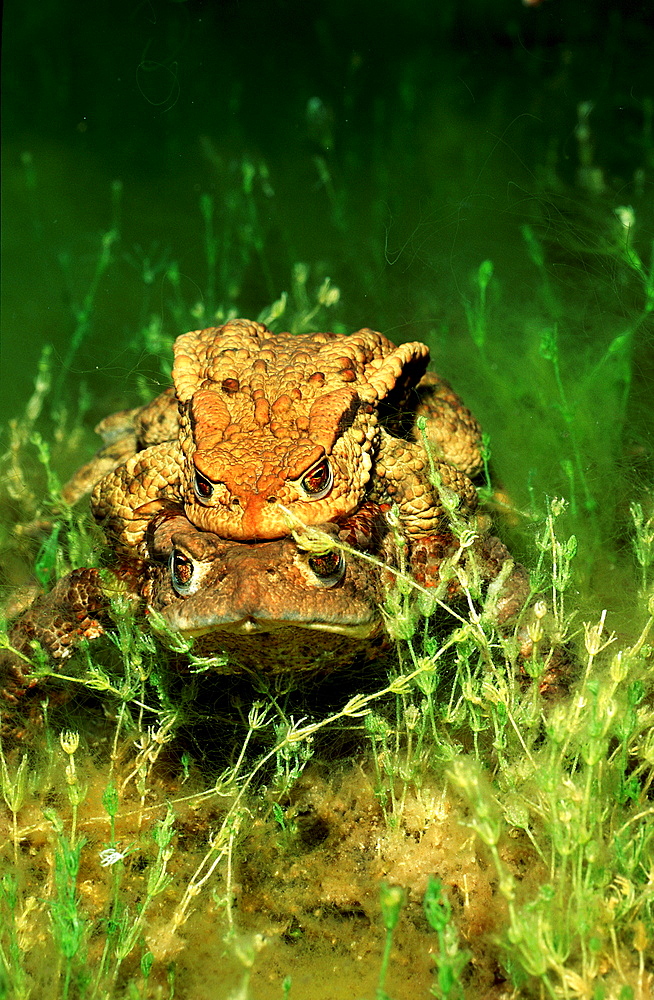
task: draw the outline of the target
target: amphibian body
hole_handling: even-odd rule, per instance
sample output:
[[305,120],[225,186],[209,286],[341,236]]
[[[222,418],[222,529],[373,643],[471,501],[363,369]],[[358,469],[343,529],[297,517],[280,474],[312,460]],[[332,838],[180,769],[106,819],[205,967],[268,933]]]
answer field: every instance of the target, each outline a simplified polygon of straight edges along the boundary
[[[147,526],[153,515],[165,509],[181,512],[197,527],[231,540],[254,541],[282,538],[294,527],[342,519],[354,513],[365,500],[396,503],[406,531],[429,535],[444,513],[429,478],[430,462],[421,440],[415,440],[415,416],[424,411],[434,464],[443,484],[460,496],[462,507],[473,510],[477,495],[469,478],[481,467],[479,425],[450,388],[434,374],[424,374],[430,356],[426,346],[416,342],[397,347],[379,333],[366,329],[348,336],[329,333],[300,335],[274,334],[258,323],[236,319],[223,326],[189,333],[177,338],[172,376],[175,389],[137,413],[138,430],[126,443],[137,450],[100,479],[93,492],[92,508],[114,548],[125,557],[142,557]],[[169,413],[177,406],[177,421]]]
[[[82,639],[94,640],[111,625],[111,590],[128,594],[143,614],[142,626],[195,639],[199,653],[227,652],[227,669],[269,673],[326,672],[358,658],[374,659],[390,646],[382,606],[397,575],[411,576],[446,608],[462,596],[464,579],[476,579],[492,598],[490,613],[501,630],[509,629],[530,595],[527,575],[498,540],[480,530],[474,516],[477,494],[471,478],[481,466],[479,425],[445,381],[425,370],[430,356],[424,344],[412,343],[397,347],[379,333],[365,329],[349,336],[323,332],[305,335],[274,334],[258,323],[236,319],[223,326],[186,334],[176,340],[172,387],[145,407],[112,415],[100,427],[106,446],[68,485],[70,501],[93,488],[92,511],[103,524],[113,559],[112,570],[76,569],[15,622],[9,635],[15,651],[2,654],[0,684],[10,700],[27,690],[32,641],[37,640],[55,661],[64,662]],[[525,612],[519,638],[528,656]],[[460,611],[451,610],[450,621],[463,621]],[[459,540],[463,526],[468,536],[464,546]]]

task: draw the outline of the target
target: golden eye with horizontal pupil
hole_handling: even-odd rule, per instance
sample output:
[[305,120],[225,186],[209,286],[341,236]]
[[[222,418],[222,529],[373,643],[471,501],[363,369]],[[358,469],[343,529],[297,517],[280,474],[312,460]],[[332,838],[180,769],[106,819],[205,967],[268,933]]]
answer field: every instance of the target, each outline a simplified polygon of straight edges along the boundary
[[333,472],[328,458],[323,457],[306,472],[300,481],[300,485],[302,489],[309,498],[313,500],[321,499],[329,493],[333,485],[334,479]]
[[205,503],[212,498],[214,492],[215,484],[197,470],[195,470],[193,486],[196,497],[201,503]]
[[311,556],[308,561],[309,566],[316,576],[322,579],[333,577],[340,578],[344,570],[345,562],[342,553],[337,550],[332,550],[321,555]]
[[194,570],[193,562],[177,548],[172,550],[169,560],[169,568],[173,587],[176,593],[180,596],[184,596],[188,595],[193,580]]

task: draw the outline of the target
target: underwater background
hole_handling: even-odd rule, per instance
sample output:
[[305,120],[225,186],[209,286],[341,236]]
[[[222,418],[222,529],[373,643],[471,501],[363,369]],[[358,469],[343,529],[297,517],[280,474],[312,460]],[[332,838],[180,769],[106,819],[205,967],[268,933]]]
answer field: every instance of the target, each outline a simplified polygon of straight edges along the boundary
[[[651,593],[654,444],[654,16],[650,2],[361,0],[224,0],[152,0],[85,5],[77,0],[5,1],[2,17],[2,300],[0,413],[5,487],[0,498],[4,555],[0,586],[7,599],[41,567],[39,582],[50,585],[63,566],[54,559],[43,569],[41,540],[16,526],[39,516],[38,502],[11,485],[21,447],[22,477],[44,475],[30,436],[37,430],[61,482],[97,450],[96,423],[110,412],[148,401],[169,384],[172,342],[178,334],[234,316],[262,317],[277,331],[378,329],[397,343],[420,339],[430,346],[434,368],[452,383],[488,434],[500,529],[513,553],[530,567],[550,497],[564,498],[560,532],[577,540],[567,597],[580,622],[607,609],[606,628],[641,655]],[[302,915],[313,911],[293,878],[284,875],[284,904],[275,901],[275,844],[258,831],[267,885],[251,912],[279,912],[283,951],[251,983],[252,997],[372,997],[385,931],[373,927],[378,885],[332,917],[344,939],[366,924],[359,962],[373,970],[363,986],[348,965],[343,984],[318,982],[342,966],[325,956],[322,932]],[[52,996],[225,997],[255,964],[258,944],[231,951],[220,967],[222,931],[210,956],[201,949],[206,928],[196,913],[189,948],[157,944],[151,930],[131,987],[124,976],[132,951],[108,987],[75,981],[73,956],[60,961],[61,991]],[[541,970],[535,962],[483,958],[465,996],[643,997],[649,994],[643,965],[652,903],[644,859],[637,862],[647,902],[630,912],[623,938],[635,941],[634,978],[614,983],[598,958],[592,977],[583,944],[585,989],[553,961]],[[381,799],[349,773],[337,795],[320,760],[299,781],[296,806],[328,816],[372,812]],[[418,922],[400,949],[399,969],[387,987],[392,997],[426,995],[432,972],[424,950],[418,986],[409,976],[425,929]],[[491,939],[506,918],[492,881],[480,890],[466,934]],[[308,833],[290,862],[325,887],[332,864],[322,857],[316,874],[302,857],[322,841]],[[39,996],[29,961],[1,996]],[[441,850],[454,843],[473,871],[469,843],[449,813]],[[623,800],[651,822],[650,778],[642,791]],[[99,812],[105,771],[96,757],[87,777]],[[423,802],[403,814],[416,842],[429,809]],[[177,816],[182,825],[213,829],[215,817]],[[154,868],[167,848],[168,826],[158,827]],[[638,703],[646,704],[650,659],[639,675]],[[408,854],[397,848],[392,870],[398,883]],[[460,996],[446,976],[432,995]],[[642,721],[638,746],[651,745],[650,729]],[[306,950],[293,980],[293,948]],[[604,920],[593,911],[588,940]],[[354,753],[346,739],[335,760]],[[193,974],[193,946],[204,956]],[[8,830],[9,858],[19,841]],[[128,941],[135,948],[146,917]],[[172,794],[162,777],[156,794]],[[16,960],[19,938],[6,949]],[[651,852],[651,831],[639,843]]]
[[168,379],[162,351],[176,335],[233,311],[255,318],[286,292],[291,305],[275,326],[282,329],[328,276],[341,295],[337,305],[312,320],[345,332],[369,325],[397,341],[420,339],[429,344],[437,371],[452,381],[490,436],[495,474],[519,508],[529,492],[566,495],[588,529],[588,546],[606,557],[607,536],[620,546],[616,513],[625,491],[640,489],[651,470],[652,328],[646,288],[652,233],[651,9],[644,3],[457,3],[115,3],[92,8],[72,2],[7,5],[3,15],[3,126],[2,419],[17,417],[31,393],[42,348],[52,345],[53,406],[82,407],[88,428],[109,412],[155,394]]

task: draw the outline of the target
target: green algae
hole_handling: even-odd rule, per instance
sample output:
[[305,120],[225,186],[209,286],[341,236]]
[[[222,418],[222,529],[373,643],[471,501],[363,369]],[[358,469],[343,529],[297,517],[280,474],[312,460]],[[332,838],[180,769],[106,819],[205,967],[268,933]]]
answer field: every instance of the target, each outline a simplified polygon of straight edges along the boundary
[[[80,653],[75,702],[47,708],[45,729],[3,757],[1,996],[38,997],[57,975],[59,997],[271,997],[406,996],[645,997],[651,981],[652,901],[651,527],[652,507],[652,94],[637,38],[648,31],[636,13],[612,7],[608,17],[558,6],[406,4],[401,11],[327,4],[312,19],[283,4],[261,50],[253,7],[241,4],[240,19],[184,4],[154,5],[155,17],[119,4],[108,21],[70,2],[29,14],[5,4],[4,81],[3,417],[14,420],[4,439],[1,489],[3,586],[8,599],[33,578],[48,586],[73,566],[102,563],[102,543],[82,509],[62,506],[58,486],[98,445],[91,426],[110,411],[146,401],[167,385],[174,336],[237,314],[263,318],[278,330],[379,328],[395,340],[423,339],[488,434],[495,519],[581,658],[582,673],[570,699],[547,708],[534,683],[516,686],[509,648],[492,632],[468,627],[449,640],[425,631],[400,594],[392,605],[399,643],[395,673],[335,680],[315,690],[252,688],[223,678],[171,679],[163,652],[118,608],[114,644]],[[391,942],[378,891],[382,881],[405,891]],[[433,873],[441,878],[443,914],[428,928],[422,907]],[[307,48],[288,53],[298,31]]]

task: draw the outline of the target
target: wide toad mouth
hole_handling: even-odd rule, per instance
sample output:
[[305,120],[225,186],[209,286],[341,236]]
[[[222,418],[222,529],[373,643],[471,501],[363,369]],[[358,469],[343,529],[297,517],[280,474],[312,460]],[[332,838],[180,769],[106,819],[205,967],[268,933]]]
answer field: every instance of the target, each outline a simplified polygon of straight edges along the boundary
[[188,638],[216,635],[215,644],[220,645],[220,634],[243,638],[286,630],[289,649],[293,643],[292,630],[306,632],[363,640],[377,635],[383,625],[373,584],[350,566],[335,537],[336,527],[331,524],[322,526],[319,537],[302,536],[302,542],[285,539],[281,541],[249,544],[225,541],[212,534],[189,529],[170,531],[170,524],[160,543],[161,556],[168,552],[167,572],[161,566],[159,586],[155,580],[153,609],[163,620],[162,626]]
[[221,634],[237,635],[245,637],[288,630],[316,631],[339,635],[356,640],[369,639],[376,635],[381,626],[380,619],[373,617],[366,621],[334,623],[317,620],[304,621],[292,619],[286,620],[279,620],[249,615],[232,621],[215,619],[202,621],[195,620],[192,626],[185,622],[183,614],[177,613],[175,609],[171,609],[162,614],[169,628],[189,638],[196,638],[215,633],[218,640]]

